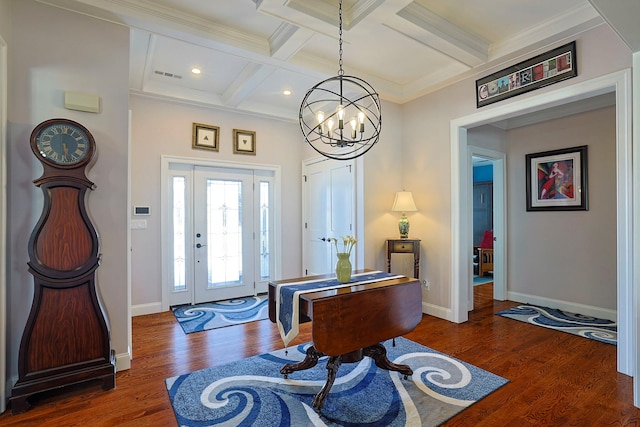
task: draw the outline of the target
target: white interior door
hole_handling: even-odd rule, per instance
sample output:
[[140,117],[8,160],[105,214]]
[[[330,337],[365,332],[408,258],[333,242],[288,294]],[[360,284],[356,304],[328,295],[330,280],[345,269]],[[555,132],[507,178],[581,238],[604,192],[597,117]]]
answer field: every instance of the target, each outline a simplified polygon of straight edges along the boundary
[[[329,239],[355,234],[354,221],[355,223],[354,161],[326,160],[307,162],[303,165],[304,172],[303,195],[303,270],[305,275],[329,274],[334,272],[336,259],[335,246]],[[352,263],[356,255],[352,251]]]
[[195,246],[194,255],[194,303],[235,298],[254,294],[254,209],[253,170],[221,170],[216,168],[196,167],[194,177],[194,225],[193,229]]
[[303,270],[305,275],[329,274],[331,249],[326,221],[329,212],[326,191],[328,184],[328,175],[323,168],[328,161],[324,161],[307,167],[304,185],[305,192],[304,201],[304,226],[303,235],[305,251],[305,256],[303,262]]

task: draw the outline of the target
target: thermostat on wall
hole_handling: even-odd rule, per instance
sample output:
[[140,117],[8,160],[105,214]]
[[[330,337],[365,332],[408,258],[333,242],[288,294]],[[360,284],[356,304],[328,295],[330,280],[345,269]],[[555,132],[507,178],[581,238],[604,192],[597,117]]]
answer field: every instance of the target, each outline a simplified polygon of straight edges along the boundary
[[150,207],[148,206],[135,206],[134,209],[134,215],[150,215]]

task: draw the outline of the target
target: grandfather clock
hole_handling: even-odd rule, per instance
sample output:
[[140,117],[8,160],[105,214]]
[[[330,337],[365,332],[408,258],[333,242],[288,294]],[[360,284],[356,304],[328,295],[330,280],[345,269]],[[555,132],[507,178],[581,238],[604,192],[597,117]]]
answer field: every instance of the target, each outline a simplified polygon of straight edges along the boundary
[[86,209],[87,190],[93,190],[94,184],[85,176],[85,169],[92,161],[96,151],[94,138],[84,126],[67,119],[51,119],[39,124],[32,132],[30,142],[32,151],[43,165],[44,174],[34,182],[44,193],[44,205],[42,214],[30,237],[28,245],[29,271],[34,276],[34,294],[31,310],[23,333],[19,351],[19,378],[13,388],[10,400],[13,413],[25,412],[29,407],[28,398],[33,394],[96,379],[102,380],[103,390],[115,388],[115,356],[110,344],[109,326],[96,289],[96,271],[99,265],[99,238]]

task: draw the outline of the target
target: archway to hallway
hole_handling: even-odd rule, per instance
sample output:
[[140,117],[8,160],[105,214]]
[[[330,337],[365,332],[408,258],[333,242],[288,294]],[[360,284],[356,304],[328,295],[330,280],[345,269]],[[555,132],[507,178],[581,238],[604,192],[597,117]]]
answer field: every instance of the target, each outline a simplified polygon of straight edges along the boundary
[[617,189],[617,310],[619,330],[618,357],[618,370],[628,375],[633,374],[633,292],[631,247],[633,226],[631,172],[632,154],[630,89],[631,75],[630,70],[625,70],[504,105],[451,121],[452,183],[452,250],[451,281],[452,321],[463,322],[467,320],[467,295],[469,272],[468,258],[466,250],[470,245],[469,214],[468,200],[469,190],[469,170],[467,133],[470,128],[543,110],[608,93],[614,93],[616,101],[616,176],[618,184]]

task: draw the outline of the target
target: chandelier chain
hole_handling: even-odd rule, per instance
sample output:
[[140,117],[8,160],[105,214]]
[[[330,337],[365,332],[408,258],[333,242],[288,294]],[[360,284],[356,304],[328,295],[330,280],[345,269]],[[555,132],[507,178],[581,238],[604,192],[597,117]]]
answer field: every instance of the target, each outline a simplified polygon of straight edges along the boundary
[[339,0],[339,68],[338,75],[342,76],[343,75],[344,75],[343,65],[343,61],[342,57],[343,55],[343,51],[342,44],[343,46],[342,37],[342,27],[343,23],[342,12],[342,0]]
[[339,10],[339,69],[338,74],[318,83],[309,90],[302,101],[299,112],[299,125],[305,140],[312,148],[325,157],[337,160],[349,160],[362,156],[372,148],[379,140],[382,122],[380,97],[373,87],[361,78],[344,75],[343,64],[343,0],[338,0]]

